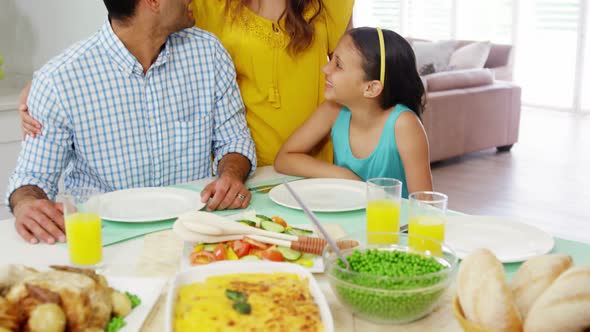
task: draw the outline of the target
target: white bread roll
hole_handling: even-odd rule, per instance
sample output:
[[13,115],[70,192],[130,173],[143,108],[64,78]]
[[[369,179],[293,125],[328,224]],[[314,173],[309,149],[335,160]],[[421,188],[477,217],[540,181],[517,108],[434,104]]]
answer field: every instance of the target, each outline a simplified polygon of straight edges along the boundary
[[529,312],[525,325],[525,332],[551,332],[555,331],[564,332],[581,332],[586,330],[590,330],[590,265],[573,267],[568,270],[559,276],[534,303]]
[[539,256],[528,260],[520,267],[511,282],[511,287],[516,304],[524,321],[529,311],[535,301],[551,284],[562,273],[572,266],[573,261],[570,255],[563,254],[552,254]]
[[512,332],[522,331],[522,322],[511,291],[505,279],[504,268],[492,252],[486,249],[478,249],[465,258],[461,263],[457,279],[457,284],[459,301],[467,319],[472,322],[490,330],[500,332]]

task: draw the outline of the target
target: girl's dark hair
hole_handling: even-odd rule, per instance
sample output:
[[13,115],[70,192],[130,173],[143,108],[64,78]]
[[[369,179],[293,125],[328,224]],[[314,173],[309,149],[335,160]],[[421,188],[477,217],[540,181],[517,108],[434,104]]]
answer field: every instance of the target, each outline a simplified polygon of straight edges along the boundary
[[[288,0],[286,9],[278,20],[285,19],[285,25],[284,29],[290,38],[287,48],[290,54],[296,55],[306,50],[313,42],[315,30],[312,22],[319,17],[322,12],[324,7],[323,0]],[[233,18],[237,17],[240,12],[251,0],[225,0],[227,9],[231,9]],[[303,15],[309,8],[313,8],[313,13],[307,20]],[[237,6],[234,4],[238,2]]]
[[[414,53],[409,43],[398,34],[390,30],[382,29],[385,47],[385,75],[383,91],[380,97],[379,104],[384,109],[388,109],[398,104],[403,104],[412,110],[420,117],[424,109],[424,86],[416,68],[416,62]],[[348,31],[356,47],[360,52],[363,59],[363,68],[366,80],[379,80],[381,61],[380,46],[378,33],[375,28],[364,27],[352,29]]]
[[124,21],[132,17],[133,17],[137,6],[138,0],[103,0],[104,3],[107,9],[109,19],[114,19]]

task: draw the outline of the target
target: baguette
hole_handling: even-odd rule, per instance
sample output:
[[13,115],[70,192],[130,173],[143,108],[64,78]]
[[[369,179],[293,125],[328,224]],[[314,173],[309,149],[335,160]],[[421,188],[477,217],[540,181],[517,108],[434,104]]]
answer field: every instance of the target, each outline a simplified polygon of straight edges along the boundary
[[590,265],[573,267],[568,270],[559,276],[534,303],[530,310],[525,323],[525,332],[551,332],[555,331],[566,332],[580,332],[590,330]]
[[522,322],[511,291],[505,279],[503,267],[493,253],[486,249],[478,249],[465,258],[461,264],[458,274],[457,283],[459,302],[468,320],[484,328],[499,332],[518,332],[523,330]]
[[535,257],[525,262],[518,270],[511,283],[511,287],[518,309],[524,321],[531,307],[535,301],[551,284],[562,273],[572,266],[573,261],[570,255],[563,254],[553,254]]

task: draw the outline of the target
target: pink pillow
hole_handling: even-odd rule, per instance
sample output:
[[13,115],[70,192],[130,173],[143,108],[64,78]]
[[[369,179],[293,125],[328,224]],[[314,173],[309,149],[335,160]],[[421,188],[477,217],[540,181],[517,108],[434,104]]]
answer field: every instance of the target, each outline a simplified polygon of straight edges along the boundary
[[456,89],[476,87],[493,84],[494,76],[492,71],[488,69],[469,69],[467,70],[459,70],[436,73],[425,76],[428,91],[432,92]]

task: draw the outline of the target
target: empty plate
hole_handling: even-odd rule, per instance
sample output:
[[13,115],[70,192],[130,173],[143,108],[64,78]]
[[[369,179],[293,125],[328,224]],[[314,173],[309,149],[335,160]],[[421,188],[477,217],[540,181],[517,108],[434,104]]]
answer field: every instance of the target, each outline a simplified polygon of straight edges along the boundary
[[[366,204],[366,186],[365,182],[342,179],[329,179],[319,178],[317,179],[307,179],[289,182],[292,189],[297,192],[308,207],[315,212],[337,212],[357,210],[365,208]],[[296,209],[301,209],[299,205],[284,185],[282,184],[270,190],[269,195],[271,200],[280,205]]]
[[536,256],[545,254],[551,251],[554,245],[554,240],[551,235],[534,226],[520,222],[510,217],[467,216],[449,216],[445,232],[445,241],[451,248],[455,250],[459,258],[463,259],[474,250],[480,248],[486,248],[493,252],[502,263],[520,262]]
[[182,214],[192,210],[200,210],[206,204],[201,202],[200,192],[184,189],[165,187],[147,187],[145,188],[136,188],[123,190],[107,193],[101,196],[101,218],[112,221],[125,222],[143,222],[158,221],[175,218]]

